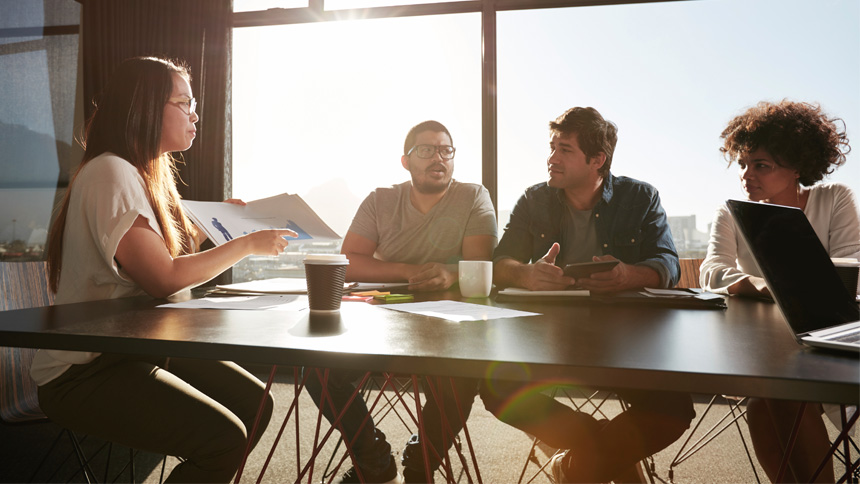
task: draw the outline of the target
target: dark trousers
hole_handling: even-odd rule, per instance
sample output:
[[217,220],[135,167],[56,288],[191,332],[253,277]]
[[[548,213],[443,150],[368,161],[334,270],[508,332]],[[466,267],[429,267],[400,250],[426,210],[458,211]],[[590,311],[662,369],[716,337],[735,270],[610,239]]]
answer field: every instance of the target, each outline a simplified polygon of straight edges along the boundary
[[[39,399],[41,408],[51,420],[73,431],[78,431],[126,446],[151,452],[182,457],[186,460],[175,467],[166,482],[230,482],[240,463],[265,389],[262,382],[234,363],[205,360],[153,358],[108,354],[103,354],[91,363],[73,366],[56,379],[39,388]],[[270,419],[274,402],[269,394],[252,444],[256,445]]]
[[[428,442],[442,458],[454,442],[451,436],[459,433],[468,417],[478,390],[478,380],[461,378],[443,378],[427,377],[423,382],[426,401],[421,411]],[[385,435],[378,430],[363,398],[358,393],[339,422],[344,442],[353,442],[351,450],[361,469],[376,473],[382,471],[389,463],[391,448],[385,439]],[[366,372],[347,370],[330,370],[326,386],[329,395],[325,403],[321,401],[323,386],[324,370],[307,369],[306,390],[331,424],[356,392],[356,382]],[[403,453],[403,467],[417,471],[424,471],[424,462],[420,441],[412,436]],[[428,451],[431,471],[437,469],[441,463],[432,450]],[[434,396],[434,392],[445,403],[440,407]],[[448,425],[448,432],[443,425],[443,419]],[[453,397],[456,390],[457,398]]]
[[610,389],[629,405],[629,409],[609,421],[597,419],[589,414],[578,411],[540,392],[538,387],[517,382],[497,381],[481,383],[480,394],[486,408],[502,421],[531,434],[550,446],[562,449],[570,449],[563,463],[565,477],[572,482],[608,482],[628,473],[637,462],[667,447],[684,433],[695,416],[691,396],[681,393],[623,389]]

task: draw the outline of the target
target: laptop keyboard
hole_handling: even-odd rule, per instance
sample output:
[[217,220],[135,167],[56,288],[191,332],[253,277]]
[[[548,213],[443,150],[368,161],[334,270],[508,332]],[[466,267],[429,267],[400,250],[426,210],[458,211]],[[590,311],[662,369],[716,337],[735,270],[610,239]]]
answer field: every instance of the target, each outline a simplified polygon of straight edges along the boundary
[[827,338],[832,341],[843,343],[860,343],[860,327],[859,329],[853,330],[835,337]]

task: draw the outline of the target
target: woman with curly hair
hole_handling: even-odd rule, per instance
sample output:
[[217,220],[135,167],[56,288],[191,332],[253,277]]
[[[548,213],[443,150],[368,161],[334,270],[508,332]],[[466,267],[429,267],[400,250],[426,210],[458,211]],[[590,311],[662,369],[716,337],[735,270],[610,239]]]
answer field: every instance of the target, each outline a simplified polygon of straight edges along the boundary
[[[737,163],[742,186],[749,200],[802,208],[830,257],[857,257],[860,253],[860,221],[854,196],[848,187],[837,183],[818,183],[845,162],[850,148],[842,119],[828,117],[818,105],[784,100],[777,103],[761,102],[730,121],[721,134],[725,144],[720,148],[729,164]],[[707,255],[701,267],[700,280],[702,288],[715,293],[757,296],[769,296],[769,291],[746,244],[741,237],[727,207],[724,203],[717,211],[712,225]],[[750,399],[747,407],[750,432],[758,459],[771,481],[776,480],[786,444],[802,402],[761,399]],[[808,403],[802,419],[798,437],[784,481],[809,482],[829,447],[829,440],[821,417],[821,404]],[[826,466],[815,482],[834,482],[833,467]]]

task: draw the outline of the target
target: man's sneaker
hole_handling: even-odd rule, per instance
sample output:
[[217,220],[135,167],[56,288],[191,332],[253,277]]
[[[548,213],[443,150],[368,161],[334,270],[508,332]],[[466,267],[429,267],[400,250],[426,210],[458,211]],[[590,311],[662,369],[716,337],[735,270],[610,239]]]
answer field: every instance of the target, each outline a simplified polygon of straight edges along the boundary
[[435,473],[431,472],[431,479],[428,483],[426,476],[425,470],[423,468],[419,470],[414,470],[405,466],[403,472],[404,481],[406,484],[434,484],[434,474]]
[[363,470],[361,472],[362,479],[359,479],[358,473],[354,467],[350,467],[340,478],[337,482],[344,484],[362,483],[387,484],[403,484],[402,476],[399,473],[394,459],[389,459],[389,465],[381,472],[377,473],[373,473]]
[[562,451],[554,454],[550,461],[550,466],[553,484],[561,484],[569,482],[566,478],[564,474],[563,467],[563,460],[566,455],[568,451]]

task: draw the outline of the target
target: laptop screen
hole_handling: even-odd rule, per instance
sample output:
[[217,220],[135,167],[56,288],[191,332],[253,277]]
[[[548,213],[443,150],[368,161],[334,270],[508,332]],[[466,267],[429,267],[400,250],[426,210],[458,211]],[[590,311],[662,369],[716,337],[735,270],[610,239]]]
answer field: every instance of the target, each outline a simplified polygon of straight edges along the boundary
[[728,205],[771,292],[789,324],[797,335],[860,319],[860,312],[854,298],[844,286],[824,248],[802,210],[795,208],[755,202],[728,200]]

